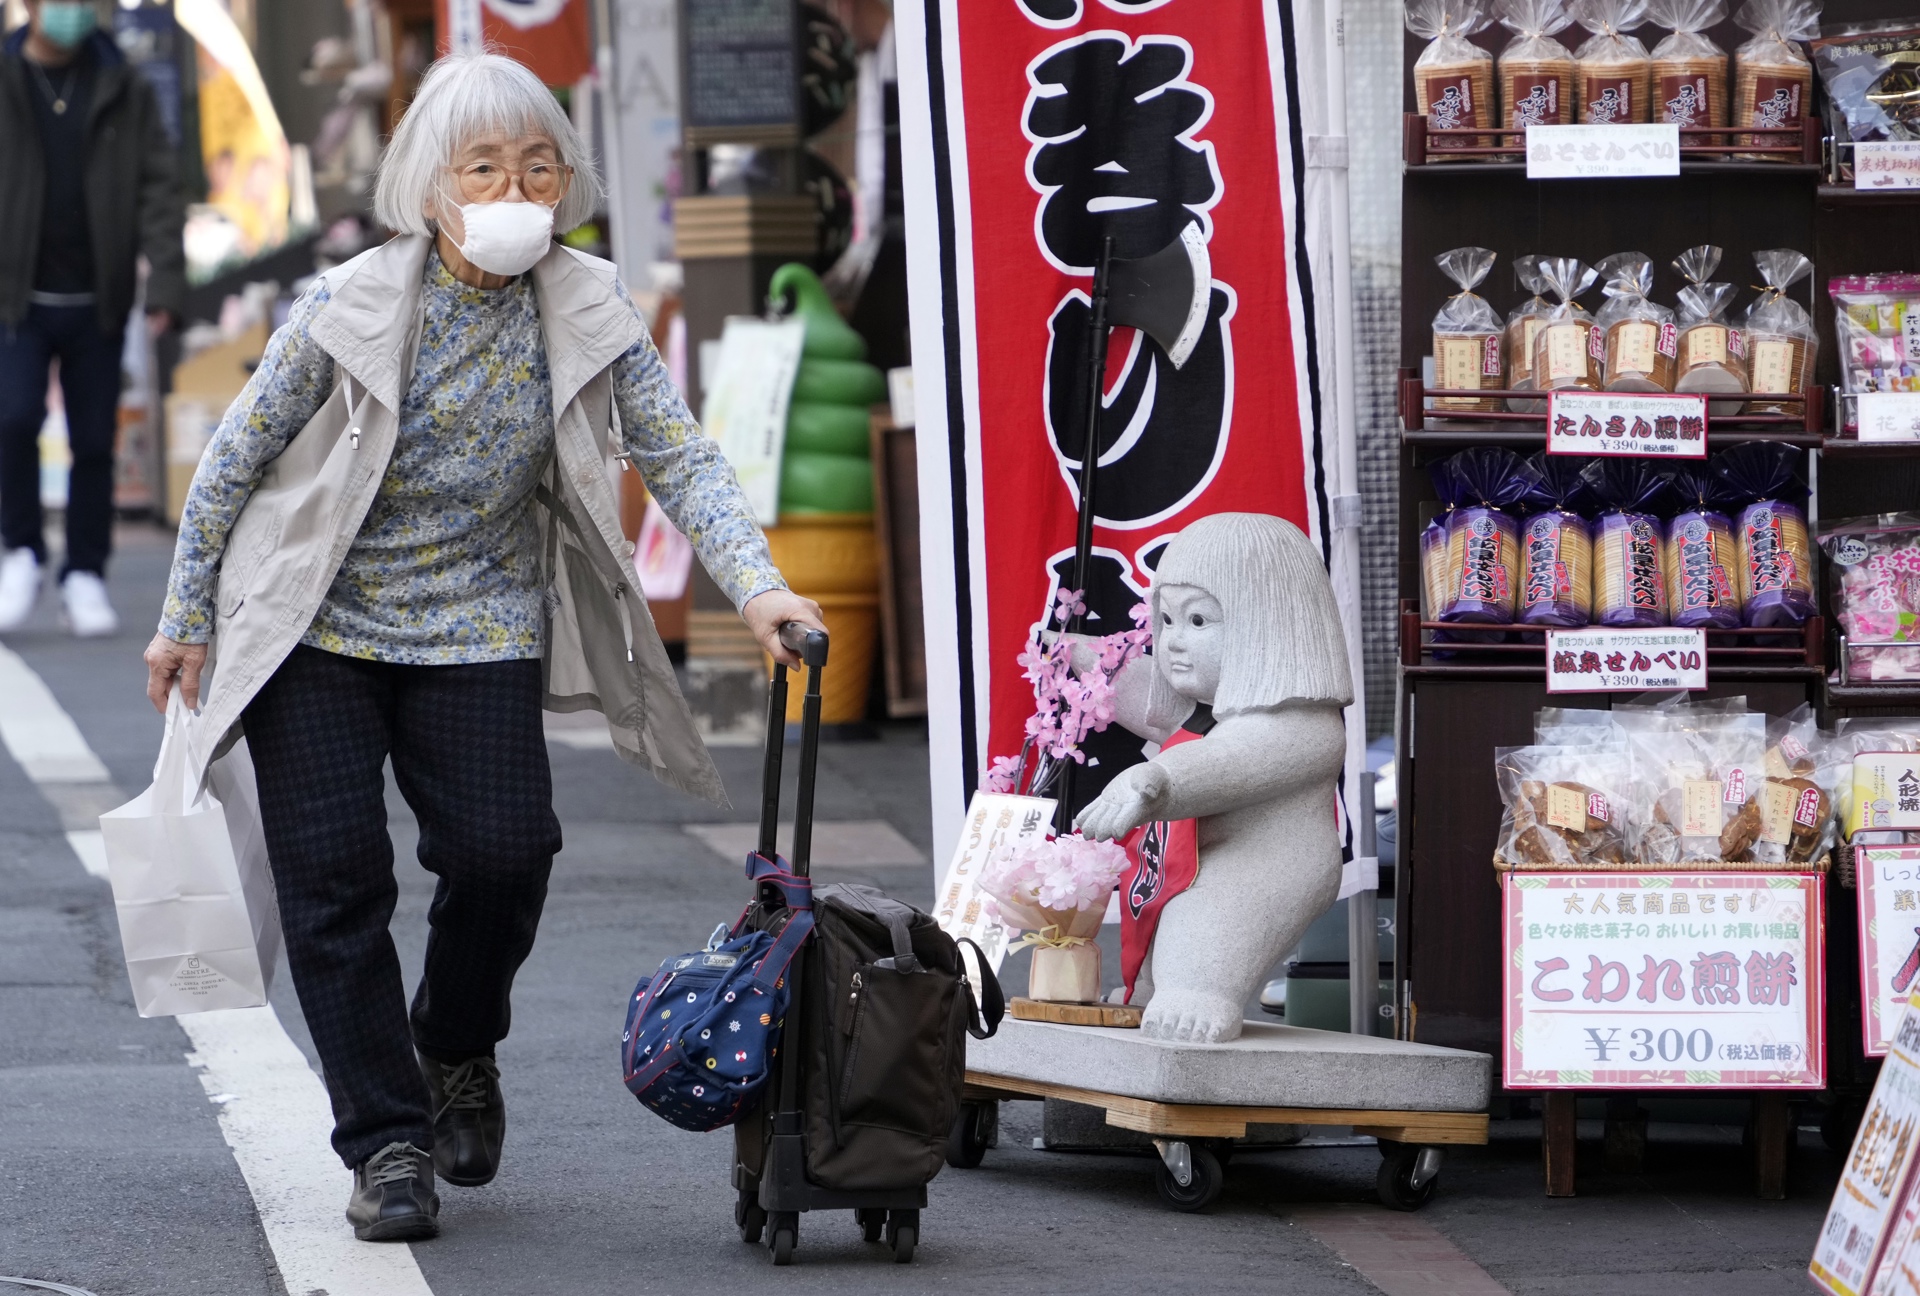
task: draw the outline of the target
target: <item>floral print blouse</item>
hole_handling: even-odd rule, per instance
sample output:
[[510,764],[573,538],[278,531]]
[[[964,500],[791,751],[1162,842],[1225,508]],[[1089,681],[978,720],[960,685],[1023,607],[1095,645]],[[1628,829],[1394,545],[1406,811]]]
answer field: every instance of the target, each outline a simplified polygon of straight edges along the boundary
[[[532,282],[525,274],[499,290],[483,290],[461,283],[431,254],[425,268],[423,331],[411,381],[401,404],[395,449],[374,501],[302,643],[346,656],[408,664],[456,664],[538,657],[544,653],[543,577],[532,494],[554,451],[551,384]],[[203,643],[211,636],[218,566],[231,527],[268,464],[320,409],[334,386],[334,363],[308,331],[331,297],[323,280],[301,297],[212,438],[185,504],[160,633],[180,643]],[[765,590],[785,588],[730,466],[692,418],[645,333],[613,366],[613,393],[627,450],[649,489],[737,607]]]

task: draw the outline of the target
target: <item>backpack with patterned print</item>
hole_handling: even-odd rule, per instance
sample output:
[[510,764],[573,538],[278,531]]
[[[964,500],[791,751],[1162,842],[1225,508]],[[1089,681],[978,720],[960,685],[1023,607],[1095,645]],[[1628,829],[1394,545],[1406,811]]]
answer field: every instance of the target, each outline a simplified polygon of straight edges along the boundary
[[716,929],[705,950],[666,959],[652,975],[640,980],[629,1003],[623,1042],[623,1070],[626,1086],[643,1104],[676,1126],[702,1132],[730,1125],[759,1102],[779,1047],[791,997],[785,972],[813,929],[810,881],[792,874],[784,860],[769,861],[756,855],[748,858],[749,875],[779,892],[790,915],[777,932],[748,929],[745,922]]

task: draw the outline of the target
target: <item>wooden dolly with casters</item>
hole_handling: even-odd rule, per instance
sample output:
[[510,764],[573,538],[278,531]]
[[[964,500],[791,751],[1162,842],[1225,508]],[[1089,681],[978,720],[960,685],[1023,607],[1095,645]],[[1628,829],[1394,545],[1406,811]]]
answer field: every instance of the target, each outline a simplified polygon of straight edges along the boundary
[[1383,1157],[1376,1185],[1382,1204],[1400,1210],[1417,1210],[1434,1192],[1445,1146],[1485,1144],[1488,1140],[1487,1113],[1191,1104],[1162,1102],[971,1070],[967,1071],[962,1111],[948,1155],[949,1163],[966,1169],[979,1164],[997,1131],[997,1102],[1054,1098],[1104,1109],[1108,1125],[1150,1135],[1162,1161],[1156,1169],[1156,1187],[1167,1204],[1182,1211],[1197,1211],[1212,1203],[1222,1190],[1228,1140],[1245,1137],[1250,1125],[1304,1125],[1352,1127],[1356,1134],[1376,1137]]

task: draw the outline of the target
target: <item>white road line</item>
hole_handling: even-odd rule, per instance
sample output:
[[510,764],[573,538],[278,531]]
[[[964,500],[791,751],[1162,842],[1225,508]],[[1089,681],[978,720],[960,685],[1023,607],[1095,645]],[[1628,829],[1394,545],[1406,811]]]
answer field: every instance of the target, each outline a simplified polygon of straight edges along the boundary
[[6,706],[0,709],[0,741],[34,783],[111,781],[109,773],[41,679],[15,652],[0,644],[0,697],[6,698]]
[[322,1083],[287,1034],[270,1006],[180,1016],[177,1020],[193,1041],[195,1052],[187,1055],[209,1097],[220,1097],[218,1122],[248,1185],[286,1288],[294,1296],[321,1290],[329,1296],[433,1296],[407,1244],[355,1242],[342,1214],[350,1181],[328,1147],[333,1118]]
[[70,830],[65,833],[67,841],[87,872],[98,879],[108,879],[109,874],[103,833],[99,830]]
[[[252,1195],[280,1273],[291,1296],[433,1296],[407,1243],[369,1244],[355,1241],[343,1213],[352,1181],[330,1149],[332,1113],[325,1089],[270,1007],[183,1015],[176,1019],[194,1046],[187,1056],[210,1099],[218,1097],[219,1124]],[[108,772],[40,677],[17,655],[0,644],[0,740],[35,783],[111,781]],[[75,830],[64,835],[88,874],[106,877],[105,843],[98,830]]]

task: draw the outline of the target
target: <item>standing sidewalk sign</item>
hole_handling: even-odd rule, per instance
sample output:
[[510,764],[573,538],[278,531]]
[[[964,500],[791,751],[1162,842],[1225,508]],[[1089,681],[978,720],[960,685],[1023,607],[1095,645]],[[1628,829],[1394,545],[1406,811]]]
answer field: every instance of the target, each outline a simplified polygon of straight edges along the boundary
[[978,879],[991,852],[1000,846],[1044,841],[1052,825],[1056,803],[1054,799],[982,792],[974,794],[954,853],[937,893],[935,916],[942,930],[957,940],[966,937],[979,945],[989,966],[997,971],[1008,948],[1008,930],[985,910],[988,897],[978,889]]
[[1748,873],[1509,873],[1504,878],[1506,1084],[1512,1088],[1819,1089],[1825,1084],[1821,878],[1810,874]]
[[1854,847],[1860,904],[1859,919],[1862,955],[1860,963],[1864,1050],[1871,1057],[1888,1053],[1889,1040],[1920,977],[1920,846]]
[[[1548,394],[1547,451],[1551,454],[1574,454],[1584,456],[1644,456],[1705,459],[1706,455],[1707,399],[1704,395],[1555,391]],[[1671,322],[1649,329],[1648,352],[1627,368],[1642,364],[1648,372],[1655,367],[1654,350],[1673,358],[1677,351],[1677,332]],[[1591,334],[1597,346],[1600,333],[1596,328]]]
[[786,420],[805,335],[805,322],[797,318],[775,321],[744,316],[725,319],[718,361],[701,410],[700,422],[733,467],[742,490],[762,527],[776,525]]
[[[1920,1128],[1920,1019],[1909,1009],[1902,1016],[1890,1044],[1866,1114],[1856,1134],[1808,1267],[1815,1285],[1834,1296],[1863,1296],[1901,1288],[1882,1284],[1913,1259],[1912,1238],[1916,1204],[1912,1198],[1912,1173]],[[1896,1269],[1877,1274],[1885,1261],[1896,1262]]]
[[1552,693],[1580,693],[1677,689],[1696,690],[1707,688],[1704,630],[1661,626],[1657,628],[1553,630],[1547,632],[1547,692]]

